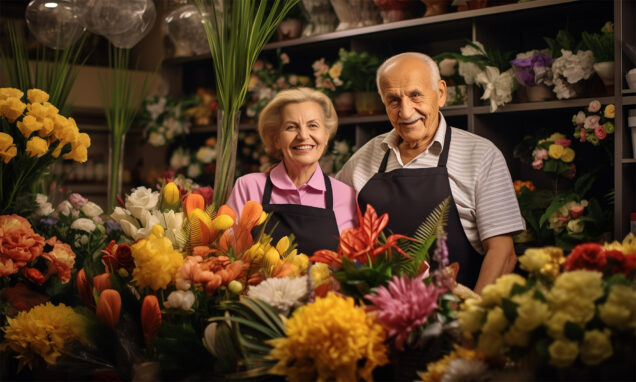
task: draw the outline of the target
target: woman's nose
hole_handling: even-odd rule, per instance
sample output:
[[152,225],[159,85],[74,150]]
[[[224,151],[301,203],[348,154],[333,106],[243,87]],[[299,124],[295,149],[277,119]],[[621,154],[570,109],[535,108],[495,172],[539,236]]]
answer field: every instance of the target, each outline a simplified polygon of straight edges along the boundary
[[298,130],[298,137],[301,139],[305,139],[309,137],[309,132],[308,128],[304,126],[300,126],[300,127]]

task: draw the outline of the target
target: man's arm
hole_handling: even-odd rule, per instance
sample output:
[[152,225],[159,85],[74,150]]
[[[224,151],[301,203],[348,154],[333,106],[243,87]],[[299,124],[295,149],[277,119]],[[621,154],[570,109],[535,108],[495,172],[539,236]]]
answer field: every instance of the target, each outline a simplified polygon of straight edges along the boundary
[[481,294],[482,289],[487,285],[493,283],[499,277],[504,274],[511,273],[514,269],[517,260],[514,250],[513,240],[511,235],[501,235],[488,238],[482,242],[486,254],[482,264],[477,282],[475,288],[475,292]]

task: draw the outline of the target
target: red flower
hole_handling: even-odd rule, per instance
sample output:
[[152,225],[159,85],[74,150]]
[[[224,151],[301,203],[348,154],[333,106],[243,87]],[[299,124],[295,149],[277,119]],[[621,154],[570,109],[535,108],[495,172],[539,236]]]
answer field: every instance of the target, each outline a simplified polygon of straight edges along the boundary
[[38,269],[34,268],[25,268],[27,267],[23,268],[23,274],[26,278],[28,280],[32,282],[37,285],[41,285],[47,280],[44,276]]
[[161,313],[157,297],[153,295],[147,295],[142,302],[141,313],[141,317],[142,329],[147,346],[150,346],[153,339],[157,336],[162,322]]
[[626,276],[629,270],[625,269],[626,261],[627,263],[626,257],[621,251],[615,250],[609,250],[605,252],[606,260],[606,268],[609,273],[613,275],[616,274],[623,273],[627,271]]
[[207,186],[205,187],[201,187],[197,189],[194,190],[193,193],[202,195],[204,198],[204,202],[206,206],[210,204],[212,202],[213,194],[213,190],[211,187]]
[[7,316],[13,316],[13,313],[17,311],[28,311],[33,307],[45,303],[49,298],[29,289],[23,282],[19,282],[13,287],[8,287],[1,291],[0,296],[3,296],[13,309],[11,312],[7,309]]
[[572,206],[569,208],[569,212],[573,219],[575,219],[582,215],[585,207],[580,205],[574,205],[576,206]]
[[607,261],[606,259],[605,252],[602,247],[602,246],[596,243],[587,243],[578,245],[574,248],[566,259],[565,264],[565,270],[568,271],[584,269],[603,272]]
[[111,241],[106,249],[101,251],[104,255],[102,259],[107,267],[117,270],[122,267],[128,270],[132,270],[135,266],[134,260],[132,256],[132,252],[129,244],[123,244],[117,245],[114,240]]

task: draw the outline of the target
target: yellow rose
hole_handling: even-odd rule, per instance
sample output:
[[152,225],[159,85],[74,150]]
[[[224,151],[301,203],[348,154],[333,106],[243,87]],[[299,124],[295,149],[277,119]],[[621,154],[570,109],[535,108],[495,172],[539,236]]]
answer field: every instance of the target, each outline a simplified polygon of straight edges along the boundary
[[524,347],[529,344],[530,338],[529,332],[520,329],[514,324],[504,335],[504,341],[507,345],[511,346]]
[[573,322],[573,318],[567,312],[563,311],[556,311],[546,320],[544,324],[547,330],[549,336],[555,339],[560,339],[565,337],[563,332],[565,323],[569,321]]
[[6,133],[0,132],[0,150],[4,151],[5,150],[11,146],[12,146],[14,141],[12,136]]
[[475,333],[480,330],[486,315],[486,311],[480,304],[480,299],[468,299],[463,303],[461,305],[461,309],[458,313],[458,319],[460,327],[464,333]]
[[0,159],[2,159],[5,164],[9,162],[12,158],[16,156],[17,152],[17,148],[13,142],[13,137],[8,134],[0,132]]
[[564,340],[556,340],[549,346],[548,350],[550,355],[550,359],[549,363],[554,366],[563,368],[570,366],[574,362],[577,357],[579,352],[579,348],[577,343],[575,342]]
[[602,297],[604,293],[602,283],[602,275],[600,272],[584,270],[577,270],[563,273],[556,279],[551,291],[552,299],[550,302],[556,305],[564,304],[570,302],[574,297],[578,300],[585,300],[593,302]]
[[487,314],[486,321],[482,328],[482,333],[492,332],[495,333],[501,333],[507,328],[508,322],[503,311],[501,307],[498,306],[493,309]]
[[38,121],[36,118],[30,115],[26,115],[22,121],[17,121],[17,126],[20,131],[25,138],[29,138],[33,132],[37,131],[41,129],[44,123]]
[[87,148],[81,145],[75,145],[70,152],[63,155],[64,160],[65,159],[71,159],[79,163],[83,163],[87,161]]
[[52,119],[48,117],[41,120],[42,124],[42,128],[38,131],[38,135],[43,138],[50,136],[53,131],[54,127],[54,123]]
[[304,272],[307,268],[309,264],[309,259],[307,255],[301,253],[301,254],[294,256],[293,257],[293,264],[297,267],[300,272]]
[[49,97],[49,95],[45,92],[39,89],[29,89],[27,92],[27,99],[28,99],[30,103],[42,103],[48,101]]
[[632,328],[636,327],[636,292],[631,286],[625,285],[613,285],[604,304],[598,307],[600,319],[608,325],[621,329],[628,327]]
[[575,157],[575,152],[572,148],[568,147],[564,149],[562,154],[560,159],[566,163],[569,163],[573,161]]
[[615,118],[615,105],[613,104],[609,104],[605,107],[604,112],[604,117],[612,119]]
[[535,329],[548,319],[550,313],[548,305],[533,297],[534,290],[530,291],[520,295],[514,295],[511,300],[518,304],[517,309],[517,313],[518,315],[515,321],[514,326],[520,329],[528,332]]
[[504,345],[503,335],[493,332],[489,332],[487,333],[482,333],[479,337],[477,346],[477,350],[483,354],[488,357],[495,356],[499,354],[503,351]]
[[329,268],[326,264],[322,263],[314,263],[310,268],[310,273],[313,286],[318,286],[323,284],[329,280],[330,276]]
[[560,145],[554,144],[553,144],[549,146],[548,152],[550,157],[554,159],[560,159],[564,151],[564,147]]
[[7,100],[5,99],[11,98],[15,98],[20,99],[23,97],[24,93],[18,89],[14,88],[0,88],[0,101]]
[[526,250],[523,255],[518,258],[521,268],[529,272],[535,272],[540,271],[543,266],[551,260],[550,254],[542,248],[532,248]]
[[8,98],[5,100],[0,101],[0,117],[4,117],[11,123],[15,122],[16,119],[22,115],[27,105],[25,104],[17,98]]
[[514,284],[525,285],[526,281],[521,275],[511,273],[502,276],[497,279],[494,284],[487,285],[482,291],[482,300],[484,306],[499,305],[501,304],[501,298],[503,297],[507,298],[510,294],[510,292]]
[[581,359],[585,365],[597,365],[613,355],[613,350],[610,338],[610,333],[608,330],[602,331],[596,330],[586,331],[585,333],[583,342],[580,347]]
[[41,157],[47,153],[48,149],[48,142],[40,137],[35,136],[27,141],[26,146],[26,150],[27,154],[31,157]]
[[556,132],[551,135],[551,136],[547,138],[547,141],[555,141],[559,139],[565,139],[566,137],[565,135],[561,133]]
[[340,77],[340,76],[342,72],[342,64],[343,63],[339,62],[335,64],[330,68],[329,73],[330,77],[334,79]]
[[636,254],[636,238],[633,233],[629,233],[625,238],[622,243],[623,251],[623,253],[628,254]]

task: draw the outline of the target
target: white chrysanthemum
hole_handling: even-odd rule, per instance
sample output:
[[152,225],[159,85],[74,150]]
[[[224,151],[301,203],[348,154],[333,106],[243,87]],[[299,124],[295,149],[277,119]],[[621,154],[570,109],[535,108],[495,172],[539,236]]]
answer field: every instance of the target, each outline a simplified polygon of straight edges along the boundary
[[308,294],[307,285],[307,276],[295,278],[269,278],[257,285],[249,288],[248,296],[254,298],[259,299],[269,304],[278,312],[287,316],[292,308],[300,305],[302,301]]
[[594,60],[592,51],[579,51],[575,56],[571,51],[562,49],[562,56],[553,61],[552,69],[554,77],[563,76],[569,84],[574,84],[584,79],[588,79],[594,72],[593,66]]
[[476,359],[468,360],[459,358],[451,361],[448,365],[445,372],[440,381],[443,382],[482,382],[490,381],[492,376],[488,372],[488,366],[485,362]]
[[498,67],[487,66],[485,71],[479,73],[475,79],[475,83],[484,89],[484,93],[481,99],[489,99],[491,106],[491,112],[497,111],[497,107],[509,102],[512,101],[512,93],[515,84],[514,77],[514,73],[512,69],[510,69],[500,74]]
[[188,166],[187,171],[187,176],[191,178],[196,178],[201,175],[202,171],[201,165],[198,163],[193,163]]
[[43,194],[36,194],[36,202],[38,206],[38,207],[34,213],[35,215],[40,216],[46,216],[50,215],[55,211],[52,206],[52,205],[48,200],[48,196]]
[[216,159],[216,151],[214,148],[207,146],[203,146],[198,149],[198,150],[196,154],[196,158],[201,162],[207,164],[209,164]]

